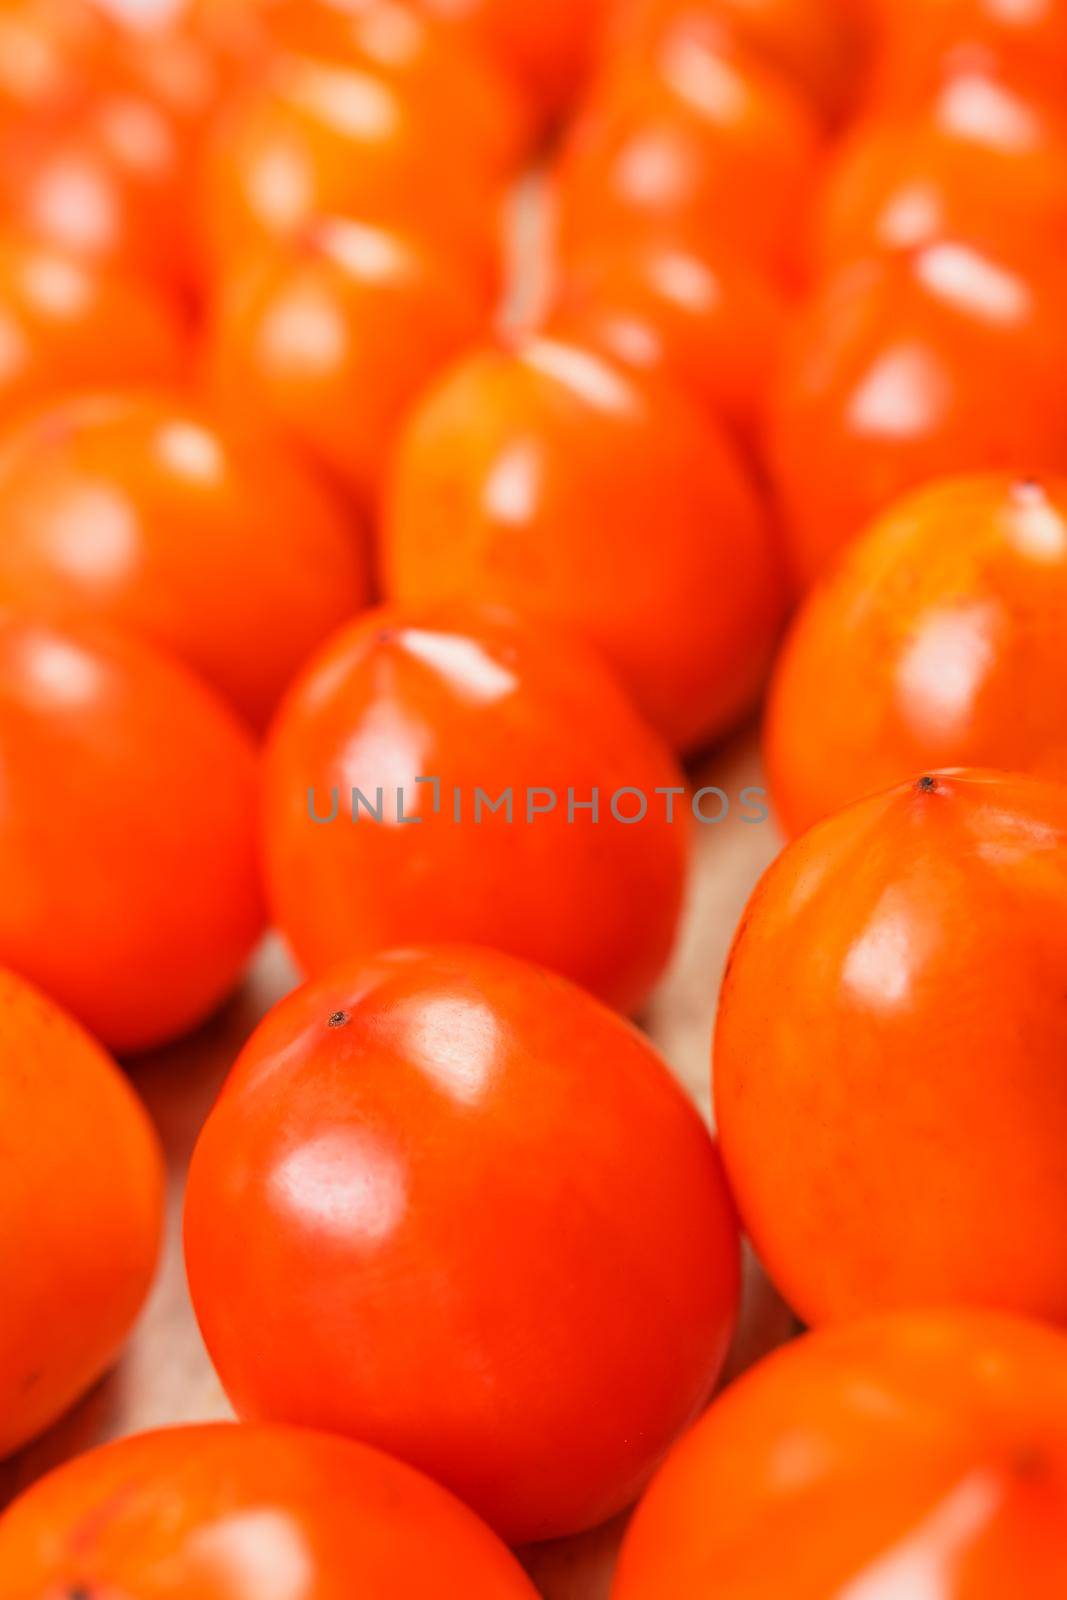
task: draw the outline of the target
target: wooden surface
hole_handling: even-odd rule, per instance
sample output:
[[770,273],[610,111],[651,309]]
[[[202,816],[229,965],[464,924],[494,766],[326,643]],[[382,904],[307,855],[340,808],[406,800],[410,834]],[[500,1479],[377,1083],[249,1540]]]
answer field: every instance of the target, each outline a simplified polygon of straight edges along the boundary
[[[227,1418],[231,1413],[201,1344],[187,1295],[181,1255],[180,1220],[186,1167],[196,1136],[234,1056],[260,1016],[294,981],[283,953],[273,942],[264,949],[242,994],[201,1034],[136,1065],[131,1072],[161,1131],[169,1158],[168,1234],[160,1274],[148,1307],[117,1369],[66,1419],[14,1460],[0,1465],[0,1502],[62,1460],[103,1440],[179,1422]],[[726,822],[698,829],[689,907],[671,972],[655,998],[644,1023],[705,1115],[709,1114],[709,1043],[718,985],[732,933],[754,882],[780,846],[773,823],[744,824],[735,805]],[[530,1570],[547,1600],[604,1600],[624,1519],[620,1523],[581,1538],[523,1553]],[[736,1372],[791,1334],[792,1320],[759,1271],[749,1262],[743,1314],[729,1367]],[[760,779],[754,738],[744,736],[693,775],[698,783],[716,784],[732,796]]]

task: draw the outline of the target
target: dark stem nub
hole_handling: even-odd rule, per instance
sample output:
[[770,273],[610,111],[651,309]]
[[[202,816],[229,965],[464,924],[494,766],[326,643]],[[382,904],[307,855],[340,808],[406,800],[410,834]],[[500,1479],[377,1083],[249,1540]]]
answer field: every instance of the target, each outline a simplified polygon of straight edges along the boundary
[[937,786],[936,780],[933,776],[925,775],[917,781],[916,787],[920,792],[927,793],[931,793],[935,791]]
[[345,1026],[349,1023],[350,1019],[349,1015],[343,1011],[337,1011],[330,1016],[328,1020],[328,1026],[331,1028],[337,1028]]

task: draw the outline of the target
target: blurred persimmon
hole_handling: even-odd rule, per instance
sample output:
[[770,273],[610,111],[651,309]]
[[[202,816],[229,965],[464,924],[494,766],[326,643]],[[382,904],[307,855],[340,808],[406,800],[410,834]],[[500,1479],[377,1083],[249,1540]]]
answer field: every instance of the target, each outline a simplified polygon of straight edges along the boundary
[[484,334],[490,314],[486,295],[450,260],[415,237],[338,218],[325,218],[308,226],[298,239],[262,245],[237,264],[217,298],[208,358],[212,380],[229,409],[276,429],[337,478],[364,507],[374,507],[401,422],[423,388],[440,368]]
[[0,0],[0,135],[29,113],[58,110],[75,97],[108,57],[118,34],[102,9],[90,0]]
[[0,961],[41,986],[112,1049],[127,1052],[163,1043],[204,1020],[236,983],[263,924],[255,857],[256,758],[251,739],[230,710],[183,667],[132,639],[86,623],[55,625],[0,608],[0,821]]
[[805,1322],[818,1325],[887,1309],[953,1305],[999,1308],[1067,1324],[1067,1104],[1060,1071],[1067,1034],[1062,979],[1067,967],[1067,787],[1012,774],[963,770],[921,776],[835,813],[788,846],[757,887],[737,935],[722,992],[714,1049],[715,1106],[724,1159],[746,1231],[777,1286]]
[[799,317],[787,350],[772,406],[771,455],[794,572],[807,582],[878,513],[909,489],[944,474],[1001,469],[1029,474],[1067,470],[1067,281],[1054,259],[1017,265],[958,241],[945,242],[854,263],[834,275]]
[[[4,1283],[4,1311],[0,1323],[0,1459],[52,1424],[103,1375],[127,1335],[150,1287],[163,1228],[163,1169],[158,1142],[145,1111],[116,1065],[80,1027],[35,989],[5,969],[0,969],[0,1125],[4,1130],[4,1157],[0,1165],[0,1269]],[[8,1575],[0,1564],[0,1584],[9,1595]]]
[[[682,775],[662,742],[646,727],[594,653],[552,630],[463,604],[388,608],[371,613],[331,640],[290,695],[271,735],[264,775],[265,855],[271,906],[300,963],[313,974],[341,958],[413,941],[455,940],[492,946],[555,968],[621,1009],[637,1010],[667,965],[682,905],[690,823]],[[352,793],[367,800],[353,826]],[[663,799],[674,791],[674,817]]]
[[842,561],[808,599],[778,663],[767,719],[766,757],[776,809],[787,830],[796,832],[854,799],[932,768],[966,766],[1002,768],[1067,781],[1067,661],[1061,644],[1067,636],[1067,482],[993,475],[944,480],[907,496],[851,547]]
[[954,1600],[1058,1600],[1067,1590],[1067,1556],[1061,1532],[1067,1509],[1067,1342],[1060,1333],[1025,1320],[985,1313],[928,1312],[887,1316],[812,1334],[769,1357],[730,1388],[672,1454],[634,1518],[625,1543],[612,1600],[771,1600],[823,1600],[835,1596]]
[[912,108],[934,89],[948,67],[971,63],[999,73],[1015,90],[1062,104],[1064,84],[1067,80],[1067,13],[1061,0],[922,0],[921,4],[900,0],[879,0],[880,37],[873,91],[876,104]]
[[406,605],[462,598],[510,605],[574,630],[601,649],[650,721],[679,749],[691,749],[725,732],[754,702],[769,664],[785,604],[780,558],[766,511],[719,426],[680,391],[624,370],[583,347],[536,338],[474,353],[432,389],[412,416],[398,448],[382,533],[386,592]]

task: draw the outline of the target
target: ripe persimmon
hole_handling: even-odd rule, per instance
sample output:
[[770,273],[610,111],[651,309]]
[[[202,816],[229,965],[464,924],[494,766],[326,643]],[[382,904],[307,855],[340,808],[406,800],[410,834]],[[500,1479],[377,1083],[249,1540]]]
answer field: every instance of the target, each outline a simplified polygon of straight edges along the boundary
[[433,1593],[462,1595],[465,1600],[535,1600],[535,1592],[514,1558],[469,1510],[419,1473],[364,1446],[297,1429],[220,1425],[178,1428],[126,1438],[67,1463],[25,1492],[0,1521],[0,1580],[6,1600],[38,1600],[43,1593],[68,1596],[136,1593],[138,1600],[263,1600],[299,1595],[302,1600],[399,1600]]
[[988,1313],[933,1312],[891,1315],[812,1334],[772,1355],[734,1384],[674,1451],[638,1511],[624,1545],[612,1600],[824,1600],[832,1596],[954,1600],[1058,1600],[1067,1590],[1067,1553],[1061,1533],[1067,1512],[1067,1342],[1061,1333],[1025,1320]]
[[[156,1135],[135,1093],[112,1060],[73,1020],[18,976],[0,968],[0,1126],[4,1131],[4,1155],[0,1165],[0,1270],[4,1285],[4,1308],[0,1323],[0,1459],[11,1453],[53,1423],[98,1380],[117,1354],[148,1292],[160,1244],[163,1216],[163,1165]],[[8,1597],[7,1573],[0,1568],[0,1586]]]
[[332,217],[309,225],[297,240],[263,245],[236,267],[217,304],[208,360],[213,382],[229,408],[275,429],[336,477],[364,508],[374,508],[402,419],[431,377],[485,333],[490,311],[484,292],[447,257],[411,236]]
[[292,677],[329,632],[367,605],[371,580],[365,530],[331,498],[301,461],[252,439],[207,407],[169,394],[116,393],[81,397],[37,414],[0,444],[0,600],[64,616],[92,615],[121,626],[176,655],[212,684],[252,726],[263,728]]
[[99,269],[48,245],[10,235],[0,237],[0,421],[5,427],[24,410],[65,391],[91,387],[103,382],[121,384],[178,383],[188,364],[182,325],[175,310],[167,298],[135,279]]
[[1067,470],[1067,284],[1057,262],[1032,259],[1018,266],[962,242],[947,241],[852,264],[836,274],[801,314],[788,346],[771,410],[770,453],[793,568],[802,582],[809,581],[878,514],[909,489],[946,474],[1003,470],[1027,475]]
[[594,250],[567,264],[542,328],[547,337],[596,349],[623,366],[673,379],[690,390],[695,399],[727,423],[744,446],[755,450],[762,441],[766,397],[783,347],[790,311],[789,302],[775,277],[726,255],[704,256],[667,244],[636,244],[628,248]]
[[[593,652],[555,631],[463,603],[371,612],[331,641],[292,691],[272,732],[265,767],[265,849],[270,897],[277,922],[306,970],[315,973],[344,957],[414,941],[459,940],[490,945],[557,969],[622,1009],[638,1009],[667,964],[682,904],[689,837],[683,775],[658,737],[646,726]],[[366,798],[353,825],[354,789]],[[663,797],[674,792],[673,818]]]
[[737,1231],[715,1148],[697,1113],[652,1047],[631,1025],[561,978],[494,952],[452,946],[343,965],[286,999],[265,1019],[239,1058],[193,1154],[185,1212],[186,1255],[194,1304],[211,1355],[241,1415],[300,1423],[371,1443],[421,1468],[473,1506],[512,1544],[594,1527],[631,1502],[673,1439],[708,1399],[729,1343],[738,1294]]
[[880,1310],[932,1305],[983,1305],[1067,1324],[1067,1103],[1060,1072],[1065,1034],[1063,977],[1067,969],[1067,787],[1016,775],[965,770],[920,777],[833,814],[788,847],[757,887],[735,941],[721,1000],[714,1051],[715,1103],[724,1159],[746,1229],[777,1286],[806,1322],[817,1325]]
[[619,65],[600,81],[571,129],[556,170],[554,191],[558,235],[565,254],[594,244],[604,249],[648,239],[689,247],[699,255],[730,253],[780,273],[795,271],[806,203],[814,185],[818,139],[813,115],[795,90],[759,63],[685,34],[669,38],[652,58]]
[[90,0],[0,0],[0,129],[13,128],[22,117],[46,109],[54,113],[76,97],[114,46],[116,30],[102,8]]
[[1061,0],[925,0],[920,4],[879,0],[880,35],[873,92],[876,103],[906,109],[920,102],[955,64],[974,62],[996,72],[1015,88],[1026,94],[1062,103],[1063,86],[1067,79],[1067,14]]
[[263,924],[254,845],[256,758],[251,739],[232,712],[182,666],[132,639],[85,622],[54,625],[4,606],[0,611],[0,837],[0,961],[36,983],[114,1050],[133,1051],[165,1042],[201,1022],[235,985]]
[[601,649],[650,721],[680,749],[693,748],[725,732],[754,703],[771,657],[785,601],[780,559],[765,510],[727,439],[687,396],[656,380],[632,374],[579,345],[535,338],[475,353],[433,388],[409,421],[398,448],[383,529],[383,563],[387,593],[406,605],[462,597],[522,608],[581,634]]
[[795,833],[852,800],[937,767],[973,766],[1006,769],[1067,782],[1067,667],[1061,643],[1067,635],[1067,480],[1028,480],[995,475],[944,480],[905,498],[854,544],[802,609],[778,663],[767,715],[765,753],[775,808],[786,829]]

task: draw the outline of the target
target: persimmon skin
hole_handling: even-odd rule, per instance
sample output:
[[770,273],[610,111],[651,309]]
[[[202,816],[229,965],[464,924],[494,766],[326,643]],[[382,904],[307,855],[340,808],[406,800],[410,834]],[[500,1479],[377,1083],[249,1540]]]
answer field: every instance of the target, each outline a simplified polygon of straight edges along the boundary
[[166,298],[135,280],[98,269],[51,247],[13,235],[0,238],[0,347],[4,356],[0,392],[0,423],[5,427],[58,392],[91,387],[104,382],[123,384],[176,384],[185,377],[190,361],[182,323]]
[[377,505],[381,479],[406,413],[434,375],[484,334],[490,316],[486,295],[447,259],[415,238],[334,217],[312,225],[299,240],[250,252],[221,296],[210,341],[208,365],[212,383],[231,409],[256,414],[325,468],[367,509]]
[[35,416],[0,446],[0,601],[64,617],[93,617],[130,631],[177,657],[214,687],[256,729],[264,728],[289,682],[327,635],[368,604],[371,579],[367,532],[354,512],[345,512],[300,460],[247,435],[224,414],[178,394],[128,392],[83,396]]
[[115,29],[101,9],[88,0],[2,0],[0,7],[0,129],[15,125],[20,118],[44,108],[56,111],[79,93],[87,75],[92,75],[114,46]]
[[194,1152],[186,1204],[186,1256],[195,1309],[220,1376],[241,1415],[313,1425],[383,1447],[453,1489],[513,1545],[596,1526],[633,1499],[677,1432],[695,1417],[711,1390],[729,1343],[738,1290],[737,1232],[712,1141],[665,1065],[636,1030],[572,984],[498,953],[452,946],[342,965],[276,1007],[243,1051]]
[[5,774],[0,806],[0,960],[42,987],[114,1051],[131,1052],[166,1042],[204,1020],[235,984],[263,925],[253,834],[257,759],[250,737],[230,710],[180,665],[125,636],[83,622],[52,625],[6,607],[0,610],[0,766]]
[[454,170],[448,183],[429,187],[425,177],[442,147],[452,150],[449,125],[436,120],[433,108],[403,95],[384,78],[328,57],[281,55],[222,109],[203,164],[198,205],[208,266],[216,276],[232,267],[250,248],[265,241],[298,238],[322,216],[345,216],[376,226],[413,228],[443,254],[449,254],[481,287],[497,285],[502,213],[498,180],[462,151],[454,150]]
[[513,1557],[467,1509],[419,1473],[361,1445],[301,1430],[221,1424],[178,1428],[124,1439],[66,1463],[24,1493],[0,1520],[0,1576],[6,1600],[35,1600],[43,1593],[136,1593],[141,1600],[172,1600],[177,1593],[203,1600],[263,1600],[266,1573],[299,1575],[301,1600],[389,1600],[446,1589],[474,1600],[535,1600],[535,1592]]
[[[689,838],[683,774],[660,739],[643,723],[595,654],[555,631],[461,603],[436,607],[379,609],[342,631],[325,647],[291,693],[271,734],[264,770],[264,843],[269,895],[277,921],[305,971],[316,974],[340,959],[407,942],[449,940],[486,944],[558,970],[622,1010],[638,1011],[667,965],[682,907]],[[648,801],[647,816],[634,826],[619,824],[609,809],[623,787],[639,789]],[[365,811],[353,827],[349,798],[357,788],[373,802],[383,788],[382,823]],[[528,788],[552,790],[555,808],[528,821]],[[315,826],[308,812],[311,795],[317,817],[339,814],[330,826]],[[487,808],[510,790],[513,815]],[[398,826],[396,786],[403,787],[402,814],[420,821]],[[677,790],[673,821],[657,791]],[[624,816],[635,815],[639,801],[620,801]],[[439,790],[417,781],[428,774],[439,780]],[[598,815],[586,808],[599,790]],[[489,802],[476,812],[478,789]]]
[[1067,1343],[1061,1333],[1029,1321],[991,1313],[935,1311],[890,1315],[811,1334],[774,1353],[727,1390],[669,1458],[630,1526],[611,1600],[750,1600],[777,1595],[806,1600],[854,1592],[914,1594],[928,1572],[942,1600],[998,1600],[1015,1592],[1034,1600],[1057,1600],[1067,1585],[1067,1561],[1062,1538],[1067,1476]]
[[711,258],[665,244],[593,251],[564,266],[560,283],[541,330],[548,338],[589,347],[623,366],[677,382],[724,422],[747,449],[757,453],[762,442],[766,397],[784,345],[790,312],[789,300],[774,277],[726,256]]
[[158,1256],[163,1220],[163,1165],[158,1140],[140,1101],[113,1061],[72,1019],[21,978],[0,967],[0,1119],[5,1130],[5,1155],[0,1167],[0,1269],[4,1283],[4,1314],[0,1322],[0,1460],[50,1426],[97,1381],[114,1359],[148,1293]]
[[944,241],[914,250],[853,263],[834,275],[800,315],[790,338],[770,408],[769,455],[794,575],[804,587],[879,513],[910,489],[944,475],[1002,470],[1038,474],[1067,470],[1067,295],[1058,267],[1032,260],[1018,266],[956,241]]
[[601,650],[650,722],[678,749],[692,749],[724,733],[753,704],[770,661],[784,606],[783,568],[769,519],[730,442],[684,393],[615,366],[579,345],[535,338],[475,353],[440,380],[410,418],[395,456],[381,539],[385,592],[400,603],[417,605],[460,597],[523,609],[581,635]]
[[1067,482],[994,475],[944,480],[905,498],[862,536],[806,602],[778,659],[765,724],[765,757],[775,809],[791,835],[852,801],[935,767],[989,767],[1067,782],[1067,749],[1063,708],[1067,701],[1067,674],[1060,643],[1067,629]]
[[739,931],[722,993],[714,1050],[715,1108],[725,1162],[746,1230],[784,1297],[810,1326],[895,1308],[931,1305],[981,1305],[1067,1324],[1067,1190],[1061,1161],[1067,1114],[1059,1073],[1063,1035],[1061,974],[1067,961],[1067,788],[1020,776],[967,770],[923,777],[837,812],[792,843],[760,882]]
[[897,4],[880,0],[880,43],[872,92],[875,105],[909,109],[932,91],[954,61],[975,61],[995,71],[1022,93],[1060,103],[1067,78],[1067,17],[1059,0],[1036,0],[1024,5],[1006,5],[999,0],[927,0],[923,5]]
[[686,35],[668,40],[659,55],[608,71],[590,95],[563,148],[553,179],[557,234],[564,255],[595,246],[605,249],[650,241],[683,245],[699,255],[731,254],[782,276],[795,277],[806,200],[814,189],[820,135],[811,111],[789,85],[755,61]]
[[949,74],[927,106],[861,121],[835,152],[815,214],[815,269],[822,276],[848,261],[883,249],[896,250],[946,238],[963,240],[995,253],[1004,248],[1025,254],[1052,254],[1067,235],[1067,120],[1060,109],[1032,102],[986,70],[963,67]]

